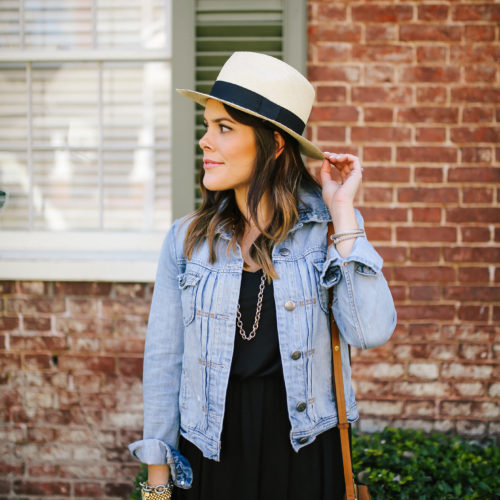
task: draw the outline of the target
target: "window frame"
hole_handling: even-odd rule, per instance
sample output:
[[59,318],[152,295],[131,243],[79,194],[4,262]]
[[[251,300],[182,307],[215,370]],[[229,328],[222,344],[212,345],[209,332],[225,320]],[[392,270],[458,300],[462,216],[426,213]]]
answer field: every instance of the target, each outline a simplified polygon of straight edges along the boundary
[[[92,231],[84,232],[0,231],[0,280],[147,282],[154,282],[158,259],[165,232],[128,232]],[[66,54],[55,51],[17,50],[0,50],[0,62],[61,61],[67,62],[142,61],[160,61],[171,60],[172,76],[171,115],[172,119],[171,136],[172,220],[176,219],[192,211],[195,205],[195,151],[193,147],[195,103],[179,95],[175,88],[195,88],[195,24],[196,0],[173,1],[170,14],[172,35],[171,40],[171,58],[165,49],[146,49],[134,51],[106,50],[76,50]],[[283,59],[305,74],[307,57],[307,0],[283,0]]]

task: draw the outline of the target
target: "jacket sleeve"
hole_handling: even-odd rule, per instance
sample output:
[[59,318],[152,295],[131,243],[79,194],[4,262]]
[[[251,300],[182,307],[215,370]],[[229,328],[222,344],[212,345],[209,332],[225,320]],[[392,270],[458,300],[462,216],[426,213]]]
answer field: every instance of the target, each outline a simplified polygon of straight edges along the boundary
[[[326,259],[320,279],[322,287],[329,288],[334,287],[333,313],[341,334],[348,343],[358,348],[365,349],[380,346],[389,340],[396,326],[397,317],[392,296],[386,280],[382,273],[383,260],[366,238],[356,238],[351,254],[345,258],[340,255],[333,244],[329,245]],[[356,209],[356,216],[359,227],[364,229],[364,222],[360,212]]]
[[154,289],[147,330],[144,358],[143,377],[144,421],[143,440],[129,444],[129,450],[135,458],[146,464],[169,464],[172,478],[175,485],[187,489],[192,483],[192,473],[189,463],[178,451],[179,427],[179,391],[184,344],[183,339],[184,326],[182,317],[175,238],[177,223],[173,224],[164,241],[160,255]]

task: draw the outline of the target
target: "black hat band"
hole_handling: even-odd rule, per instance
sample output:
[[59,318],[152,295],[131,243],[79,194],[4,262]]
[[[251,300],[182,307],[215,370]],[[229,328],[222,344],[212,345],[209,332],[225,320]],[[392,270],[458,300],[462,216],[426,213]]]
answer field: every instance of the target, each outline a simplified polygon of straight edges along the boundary
[[280,106],[257,93],[235,84],[220,80],[216,80],[209,95],[215,98],[226,101],[243,108],[258,114],[264,117],[279,123],[290,129],[301,136],[305,128],[305,123],[296,115],[287,109]]

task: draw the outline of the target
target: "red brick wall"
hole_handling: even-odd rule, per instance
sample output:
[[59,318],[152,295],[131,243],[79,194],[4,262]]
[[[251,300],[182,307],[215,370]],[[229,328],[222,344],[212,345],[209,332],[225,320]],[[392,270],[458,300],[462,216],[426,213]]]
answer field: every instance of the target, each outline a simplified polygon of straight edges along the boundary
[[1,415],[0,498],[45,498],[55,496],[78,498],[127,499],[138,468],[128,455],[127,444],[141,436],[142,414],[141,375],[145,331],[153,284],[17,282],[0,281],[0,409]]
[[[498,355],[500,230],[499,222],[500,148],[498,144],[500,111],[499,71],[498,67],[500,4],[492,2],[360,2],[309,2],[309,76],[317,88],[318,104],[312,113],[311,137],[326,150],[351,151],[363,158],[364,187],[359,200],[370,237],[385,258],[385,271],[397,303],[399,324],[392,341],[380,349],[352,353],[363,430],[378,429],[386,424],[452,431],[473,437],[500,435]],[[79,498],[126,498],[137,467],[129,456],[125,445],[139,437],[142,419],[140,378],[144,337],[152,284],[0,282],[0,408],[1,414],[0,497],[42,499],[52,496]]]
[[353,368],[362,419],[359,427],[368,431],[390,425],[436,430],[448,430],[470,436],[500,435],[499,325],[500,313],[500,209],[497,204],[500,190],[500,131],[499,36],[500,4],[493,2],[436,1],[431,4],[421,2],[323,1],[309,1],[309,76],[317,90],[318,105],[313,109],[310,135],[324,150],[351,152],[361,157],[364,168],[364,185],[358,202],[366,221],[368,236],[385,258],[385,272],[396,300],[399,318],[397,330],[390,344],[375,350],[353,353]]

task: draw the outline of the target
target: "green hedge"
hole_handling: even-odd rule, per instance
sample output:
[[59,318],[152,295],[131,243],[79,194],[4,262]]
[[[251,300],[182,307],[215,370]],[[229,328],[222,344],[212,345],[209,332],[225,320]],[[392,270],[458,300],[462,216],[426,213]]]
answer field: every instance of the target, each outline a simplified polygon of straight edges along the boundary
[[[353,433],[353,467],[360,480],[369,485],[372,500],[500,500],[500,448],[492,442],[482,446],[455,436],[439,433],[427,435],[421,431],[387,428],[382,432],[370,434]],[[139,481],[146,481],[146,470],[144,466],[137,476],[131,500],[140,500]]]

